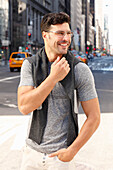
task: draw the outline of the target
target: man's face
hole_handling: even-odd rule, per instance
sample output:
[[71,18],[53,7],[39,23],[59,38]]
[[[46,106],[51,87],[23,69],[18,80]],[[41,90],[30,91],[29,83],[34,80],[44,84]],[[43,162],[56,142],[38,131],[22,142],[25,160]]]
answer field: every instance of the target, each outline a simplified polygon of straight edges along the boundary
[[50,30],[47,32],[45,33],[47,34],[46,38],[46,42],[47,48],[48,46],[52,53],[54,53],[56,55],[61,55],[66,54],[69,46],[71,42],[71,31],[68,23],[62,23],[64,24],[51,25]]

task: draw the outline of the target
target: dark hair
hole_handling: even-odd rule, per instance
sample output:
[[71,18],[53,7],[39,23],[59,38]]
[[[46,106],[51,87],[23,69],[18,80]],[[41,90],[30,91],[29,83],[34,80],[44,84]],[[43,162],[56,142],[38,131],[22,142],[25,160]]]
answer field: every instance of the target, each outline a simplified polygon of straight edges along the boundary
[[46,31],[48,31],[51,25],[62,24],[66,22],[66,23],[70,24],[70,19],[69,15],[63,12],[59,12],[61,13],[51,13],[45,14],[43,18],[42,17],[41,26],[41,32]]

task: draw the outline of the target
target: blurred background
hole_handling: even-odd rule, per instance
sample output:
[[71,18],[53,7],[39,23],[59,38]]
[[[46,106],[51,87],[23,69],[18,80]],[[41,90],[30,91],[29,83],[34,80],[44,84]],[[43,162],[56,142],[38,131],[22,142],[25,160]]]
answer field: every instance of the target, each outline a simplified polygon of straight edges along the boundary
[[40,26],[41,20],[44,14],[51,12],[58,12],[63,11],[71,16],[71,28],[74,34],[70,48],[72,50],[80,51],[86,54],[92,53],[95,55],[97,52],[97,55],[113,55],[113,41],[111,37],[113,32],[112,19],[112,14],[113,2],[110,0],[53,0],[0,0],[0,58],[5,61],[5,65],[9,57],[12,52],[23,51],[28,51],[35,55],[39,48],[43,46],[43,40],[41,35]]

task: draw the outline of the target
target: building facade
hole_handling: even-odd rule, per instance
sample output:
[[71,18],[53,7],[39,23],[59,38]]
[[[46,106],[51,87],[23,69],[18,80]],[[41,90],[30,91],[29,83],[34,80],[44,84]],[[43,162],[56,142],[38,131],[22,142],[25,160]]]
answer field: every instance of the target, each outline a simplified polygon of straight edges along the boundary
[[72,46],[75,50],[80,51],[81,51],[81,30],[82,16],[82,2],[83,1],[79,0],[74,1],[76,0],[71,0],[71,28],[74,33],[73,43]]
[[87,51],[87,46],[91,45],[90,44],[89,37],[89,16],[90,10],[89,12],[90,9],[89,4],[90,6],[89,1],[90,0],[82,0],[82,14],[85,15],[85,51]]
[[18,47],[21,46],[21,47],[25,47],[26,43],[26,10],[27,6],[25,2],[23,1],[14,0],[10,0],[9,3],[9,22],[10,20],[9,25],[9,30],[10,36],[9,34],[10,40],[10,52],[17,51],[18,51]]
[[110,53],[109,40],[109,35],[108,22],[108,15],[106,13],[104,16],[104,48],[106,49],[106,53],[110,54],[108,53]]
[[96,32],[96,48],[100,50],[102,50],[104,46],[103,37],[104,39],[104,1],[102,0],[95,0],[95,18]]
[[[104,21],[108,20],[103,18],[103,0],[89,0],[53,0],[0,0],[0,20],[1,18],[0,27],[0,56],[5,56],[1,54],[1,50],[5,55],[7,59],[11,52],[21,50],[25,51],[25,50],[35,54],[44,44],[41,33],[40,26],[41,21],[43,16],[47,13],[54,12],[59,12],[63,11],[71,16],[71,28],[74,33],[74,37],[73,38],[71,47],[77,50],[77,51],[81,51],[85,53],[87,50],[88,45],[92,51],[93,47],[94,48],[100,49],[104,47],[108,49],[109,45],[108,38],[109,40],[109,33],[108,29],[104,29]],[[28,32],[29,34],[31,36],[28,36]]]
[[82,14],[81,19],[81,50],[84,54],[85,52],[85,15]]
[[95,47],[96,49],[96,33],[95,18],[95,0],[82,0],[82,14],[85,15],[85,49],[87,53],[88,53],[92,52]]
[[90,12],[92,15],[93,16],[92,21],[92,27],[93,41],[93,48],[97,49],[96,48],[96,32],[95,19],[95,0],[90,0]]
[[0,0],[0,59],[1,59],[5,60],[5,56],[7,60],[8,57],[9,49],[10,40],[9,42],[9,32],[8,28],[9,22],[9,12],[8,14],[9,9],[8,0]]
[[44,44],[41,33],[40,26],[42,18],[46,13],[55,12],[59,12],[63,11],[68,13],[70,16],[70,1],[68,0],[33,0],[9,0],[9,4],[10,12],[9,17],[10,15],[10,23],[9,27],[10,33],[10,42],[11,40],[10,48],[10,52],[19,50],[19,47],[21,47],[21,49],[25,51],[26,50],[34,54],[38,51],[38,49],[42,47]]

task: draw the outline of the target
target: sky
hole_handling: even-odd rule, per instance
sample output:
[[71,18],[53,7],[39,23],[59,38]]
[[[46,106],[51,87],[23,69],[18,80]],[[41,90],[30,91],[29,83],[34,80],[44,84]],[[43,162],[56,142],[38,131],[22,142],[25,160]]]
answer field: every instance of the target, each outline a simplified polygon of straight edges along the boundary
[[110,45],[112,45],[113,47],[113,0],[104,0],[105,2],[105,11],[108,15],[108,21],[109,31]]

